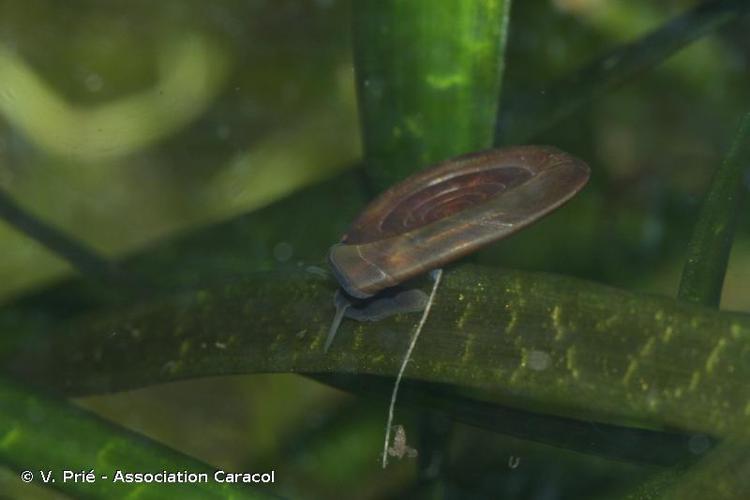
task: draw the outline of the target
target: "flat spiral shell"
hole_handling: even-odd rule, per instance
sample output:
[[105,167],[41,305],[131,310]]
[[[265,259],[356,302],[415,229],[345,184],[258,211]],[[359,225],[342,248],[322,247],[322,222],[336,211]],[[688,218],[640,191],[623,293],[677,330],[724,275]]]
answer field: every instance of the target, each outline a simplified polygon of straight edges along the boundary
[[460,156],[424,170],[385,191],[368,206],[355,221],[339,243],[331,248],[329,259],[337,279],[348,294],[360,298],[367,298],[378,292],[464,256],[494,241],[510,235],[552,211],[576,194],[588,180],[590,170],[584,162],[553,147],[545,146],[520,146],[505,149],[491,150]]

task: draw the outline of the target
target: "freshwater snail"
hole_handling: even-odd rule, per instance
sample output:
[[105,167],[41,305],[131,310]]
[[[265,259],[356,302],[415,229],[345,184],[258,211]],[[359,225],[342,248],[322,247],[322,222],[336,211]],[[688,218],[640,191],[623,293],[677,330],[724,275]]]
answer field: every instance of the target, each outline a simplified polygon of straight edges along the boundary
[[[397,286],[410,279],[462,257],[492,242],[510,235],[546,215],[574,196],[587,182],[590,170],[584,162],[556,148],[548,146],[520,146],[503,149],[488,150],[457,157],[428,168],[389,188],[368,205],[337,244],[329,251],[329,262],[344,293],[336,293],[337,321],[345,315],[361,320],[373,319],[367,313],[368,308],[377,309],[379,318],[384,314],[381,296],[398,303],[394,311],[418,310],[418,297],[399,301]],[[346,296],[361,300],[366,299],[358,317],[346,312],[354,302]],[[338,324],[335,320],[326,343],[326,349],[333,339]]]

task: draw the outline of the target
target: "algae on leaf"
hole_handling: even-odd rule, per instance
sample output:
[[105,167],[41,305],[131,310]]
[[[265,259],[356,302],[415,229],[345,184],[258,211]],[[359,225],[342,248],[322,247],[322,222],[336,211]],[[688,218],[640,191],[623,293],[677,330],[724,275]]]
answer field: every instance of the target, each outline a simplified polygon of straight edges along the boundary
[[[464,265],[447,271],[429,319],[405,375],[410,378],[474,388],[478,398],[512,406],[612,423],[632,422],[746,439],[750,428],[744,408],[750,393],[745,381],[750,374],[750,315],[716,311],[664,298],[646,296],[567,277]],[[334,310],[331,301],[335,285],[328,279],[302,269],[298,271],[259,273],[251,277],[221,282],[191,292],[149,301],[140,305],[81,317],[59,331],[41,331],[15,352],[6,352],[4,364],[18,375],[73,395],[102,393],[203,376],[267,372],[321,373],[336,372],[394,376],[403,354],[416,316],[404,315],[372,324],[344,321],[335,347],[324,355],[322,345]]]

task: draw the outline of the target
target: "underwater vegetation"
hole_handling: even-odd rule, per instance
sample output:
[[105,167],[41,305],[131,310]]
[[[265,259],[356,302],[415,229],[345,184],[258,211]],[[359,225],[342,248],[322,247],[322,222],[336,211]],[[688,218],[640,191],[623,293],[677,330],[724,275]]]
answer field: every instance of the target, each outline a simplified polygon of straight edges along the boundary
[[[496,0],[339,0],[105,2],[6,1],[0,10],[0,458],[0,497],[7,498],[680,498],[745,498],[750,490],[750,225],[745,197],[750,181],[750,46],[747,41],[750,4],[744,1]],[[448,169],[476,168],[474,162],[449,158],[495,148],[481,168],[514,152],[509,170],[461,176],[481,202],[469,210],[496,209],[491,245],[470,245],[473,218],[449,219],[437,234],[385,217],[377,225],[368,204],[390,188],[431,178],[422,169],[449,160]],[[335,314],[334,297],[341,286],[363,299],[392,286],[394,277],[424,291],[420,305],[393,312],[392,301],[343,317],[334,341],[324,349]],[[430,218],[426,197],[390,197],[375,210]],[[574,177],[552,175],[529,159],[539,152],[580,167]],[[124,479],[122,474],[162,474],[158,479]],[[384,237],[385,254],[367,254]],[[373,261],[387,276],[367,276]]]

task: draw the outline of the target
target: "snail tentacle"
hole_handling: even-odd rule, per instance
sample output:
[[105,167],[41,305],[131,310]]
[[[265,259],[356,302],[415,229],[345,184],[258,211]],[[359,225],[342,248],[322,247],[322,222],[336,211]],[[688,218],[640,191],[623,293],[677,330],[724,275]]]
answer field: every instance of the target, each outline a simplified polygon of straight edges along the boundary
[[343,318],[349,318],[358,321],[379,321],[385,318],[398,314],[417,312],[423,311],[428,300],[428,294],[417,288],[407,289],[400,287],[393,287],[369,299],[361,300],[348,297],[342,290],[337,290],[334,295],[334,304],[336,311],[324,345],[324,352],[327,352],[335,337]]
[[334,301],[336,308],[336,312],[333,320],[328,332],[324,346],[324,352],[327,352],[333,341],[344,317],[346,310],[350,307],[351,303],[347,301],[343,303],[335,299]]

